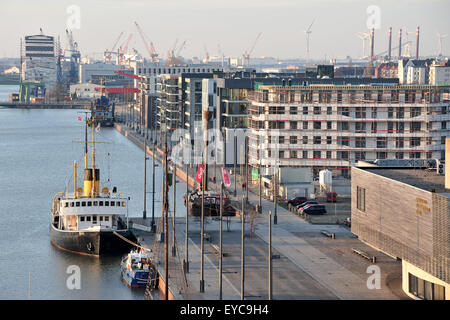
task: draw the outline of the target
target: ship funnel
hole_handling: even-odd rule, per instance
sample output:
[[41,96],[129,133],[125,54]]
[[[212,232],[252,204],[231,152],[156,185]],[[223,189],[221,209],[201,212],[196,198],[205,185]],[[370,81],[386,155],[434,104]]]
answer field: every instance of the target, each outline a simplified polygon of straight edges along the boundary
[[96,197],[99,193],[100,171],[99,169],[95,169],[95,182],[94,184],[93,170],[88,168],[84,170],[84,195],[85,197],[89,197],[92,193]]

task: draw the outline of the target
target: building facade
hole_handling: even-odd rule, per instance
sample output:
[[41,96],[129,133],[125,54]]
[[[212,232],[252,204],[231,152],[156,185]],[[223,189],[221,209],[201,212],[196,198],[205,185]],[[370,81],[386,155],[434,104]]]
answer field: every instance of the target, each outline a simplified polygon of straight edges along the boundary
[[448,121],[450,121],[449,102],[443,100],[443,95],[450,87],[399,85],[396,79],[303,79],[294,79],[290,81],[279,81],[273,84],[255,83],[255,89],[248,98],[250,102],[248,119],[250,131],[249,153],[250,163],[259,163],[259,158],[269,166],[299,167],[304,166],[312,167],[316,175],[320,169],[332,170],[334,175],[348,176],[351,165],[360,160],[391,159],[444,159],[445,136],[449,135]]
[[21,78],[25,81],[32,81],[43,82],[46,88],[51,88],[56,85],[57,75],[57,67],[55,53],[55,41],[54,37],[41,34],[37,35],[25,36],[24,43],[24,47],[22,50],[22,71]]
[[371,168],[362,168],[352,167],[352,178],[351,185],[352,191],[351,218],[352,223],[351,230],[362,241],[396,259],[402,259],[402,288],[407,295],[414,299],[439,300],[450,300],[450,189],[446,189],[444,183],[444,177],[436,172],[421,168],[396,169],[379,167]]

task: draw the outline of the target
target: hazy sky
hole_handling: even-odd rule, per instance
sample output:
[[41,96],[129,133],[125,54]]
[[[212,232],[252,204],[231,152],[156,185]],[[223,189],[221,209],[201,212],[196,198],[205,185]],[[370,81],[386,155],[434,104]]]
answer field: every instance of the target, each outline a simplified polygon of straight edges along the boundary
[[[19,37],[39,33],[39,28],[43,28],[45,34],[62,37],[63,49],[67,43],[65,32],[70,15],[66,11],[72,4],[80,7],[80,29],[74,29],[73,33],[83,55],[97,53],[95,57],[100,57],[99,53],[112,46],[121,31],[126,31],[120,42],[124,43],[130,32],[135,33],[129,45],[148,57],[147,53],[134,25],[134,21],[138,22],[148,37],[154,42],[157,52],[164,57],[177,39],[180,45],[185,39],[187,43],[181,54],[187,57],[197,56],[203,58],[205,44],[211,56],[217,54],[219,43],[225,55],[240,56],[250,48],[258,33],[262,32],[252,56],[269,56],[283,58],[305,57],[305,31],[314,19],[310,43],[311,58],[344,58],[348,55],[359,57],[362,53],[362,41],[356,36],[356,32],[368,32],[367,21],[370,17],[366,10],[373,4],[380,8],[380,29],[375,30],[375,53],[387,51],[387,30],[390,25],[393,29],[393,47],[397,46],[398,29],[402,28],[414,33],[408,37],[415,40],[415,30],[418,24],[421,28],[420,53],[424,55],[435,55],[438,51],[438,37],[435,33],[450,34],[450,0],[270,0],[131,0],[127,1],[111,0],[0,0],[0,57],[19,57]],[[443,40],[443,54],[450,54],[450,36]],[[415,41],[411,50],[415,53]]]

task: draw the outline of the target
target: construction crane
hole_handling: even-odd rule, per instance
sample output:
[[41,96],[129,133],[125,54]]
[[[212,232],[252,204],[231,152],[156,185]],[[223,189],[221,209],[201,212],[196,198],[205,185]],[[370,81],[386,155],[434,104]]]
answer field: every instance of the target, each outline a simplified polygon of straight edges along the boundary
[[115,49],[121,37],[123,36],[124,32],[125,31],[122,31],[113,44],[113,45],[109,51],[108,48],[105,52],[105,59],[110,65],[111,61],[111,56]]
[[133,35],[131,32],[128,38],[124,44],[119,49],[119,64],[122,65],[124,61],[124,56],[127,52],[128,50],[128,46],[130,42]]
[[181,56],[180,55],[180,54],[182,50],[185,46],[186,45],[186,41],[183,41],[183,42],[180,46],[175,57]]
[[243,59],[245,63],[246,61],[246,66],[249,67],[250,63],[250,56],[252,53],[256,45],[258,40],[260,37],[262,33],[261,31],[257,36],[252,46],[249,51],[246,51],[243,55]]
[[148,39],[148,38],[144,33],[142,29],[141,29],[139,25],[135,20],[135,24],[139,34],[143,42],[145,47],[149,54],[151,62],[156,62],[158,61],[157,56],[158,58],[158,55],[155,50],[153,43],[151,41],[147,41],[146,38]]
[[70,61],[69,82],[70,83],[77,83],[78,81],[78,66],[80,62],[81,58],[81,55],[78,49],[78,43],[74,41],[72,31],[66,29],[66,34],[68,39],[69,47],[69,51],[71,52]]
[[442,55],[442,39],[446,38],[449,35],[447,34],[442,35],[438,32],[437,31],[438,43],[438,49],[439,47],[438,57],[441,57]]
[[311,28],[315,20],[314,18],[313,20],[309,26],[307,30],[304,31],[306,36],[306,57],[307,61],[309,61],[310,49],[310,34],[312,33]]

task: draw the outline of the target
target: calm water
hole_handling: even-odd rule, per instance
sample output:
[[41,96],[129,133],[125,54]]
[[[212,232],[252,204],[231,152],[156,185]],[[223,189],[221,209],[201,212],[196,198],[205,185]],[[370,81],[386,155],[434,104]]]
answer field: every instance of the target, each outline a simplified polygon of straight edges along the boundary
[[[31,299],[143,299],[143,291],[129,288],[121,281],[119,267],[120,257],[94,258],[81,256],[60,251],[51,246],[49,235],[50,212],[52,198],[57,192],[64,191],[67,183],[71,192],[73,187],[72,166],[74,159],[83,167],[83,144],[76,142],[84,139],[84,124],[77,120],[78,110],[20,110],[4,109],[0,107],[0,299],[28,299],[28,280],[30,272]],[[96,137],[97,141],[110,142],[97,145],[96,165],[101,168],[101,184],[108,187],[117,186],[118,190],[131,197],[129,208],[129,216],[141,216],[143,199],[143,152],[114,129],[103,127]],[[66,272],[69,265],[78,265],[81,271],[81,290],[69,290],[66,285],[66,281],[69,276]],[[182,216],[185,210],[181,199],[186,186],[180,182],[177,186],[177,216]],[[156,200],[160,199],[161,166],[156,168]],[[151,159],[148,163],[148,192],[151,188]],[[151,194],[148,194],[147,215],[151,217]],[[160,217],[161,209],[160,202],[155,202],[156,215]],[[78,182],[82,181],[82,170],[79,170]]]

